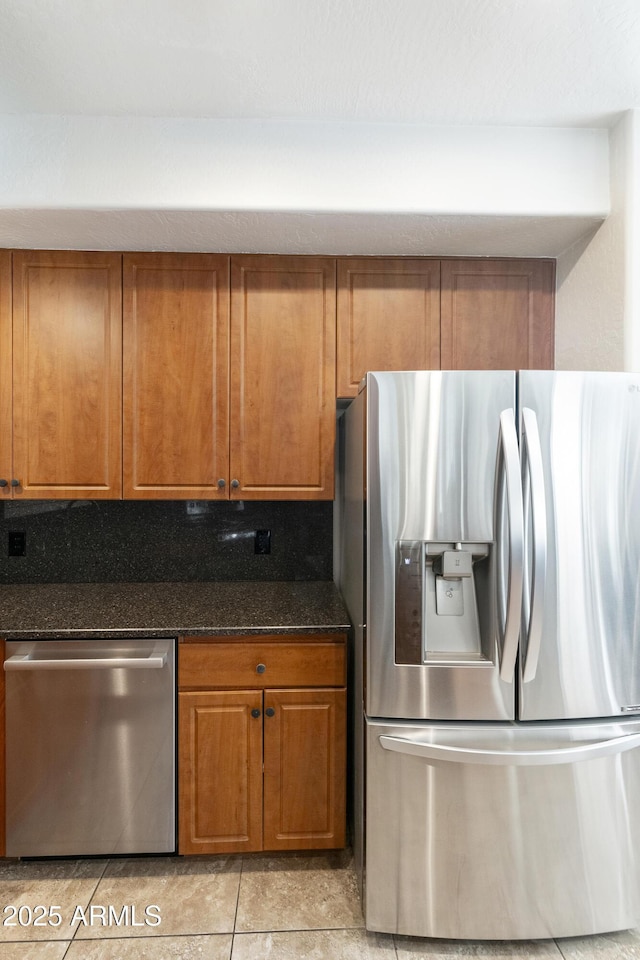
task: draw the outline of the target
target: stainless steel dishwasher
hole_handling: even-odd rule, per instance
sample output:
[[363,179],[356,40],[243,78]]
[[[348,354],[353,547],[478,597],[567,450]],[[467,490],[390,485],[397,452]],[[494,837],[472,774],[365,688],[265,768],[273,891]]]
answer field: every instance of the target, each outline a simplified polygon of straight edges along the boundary
[[6,855],[11,857],[173,852],[175,848],[175,640],[138,638],[17,641],[6,643]]

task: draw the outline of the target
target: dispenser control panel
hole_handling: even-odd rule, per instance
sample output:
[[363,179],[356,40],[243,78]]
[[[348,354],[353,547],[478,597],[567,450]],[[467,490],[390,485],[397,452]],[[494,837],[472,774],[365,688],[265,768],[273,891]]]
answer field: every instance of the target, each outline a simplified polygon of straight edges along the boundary
[[395,659],[396,663],[419,664],[423,663],[423,627],[424,605],[423,587],[424,583],[425,545],[423,541],[398,541],[396,547],[395,646]]
[[486,563],[491,545],[484,543],[440,543],[399,539],[396,543],[395,572],[395,663],[417,665],[434,662],[479,662],[488,660],[483,648],[488,646],[487,636],[483,644],[476,592],[476,576],[480,577],[484,592],[488,570]]

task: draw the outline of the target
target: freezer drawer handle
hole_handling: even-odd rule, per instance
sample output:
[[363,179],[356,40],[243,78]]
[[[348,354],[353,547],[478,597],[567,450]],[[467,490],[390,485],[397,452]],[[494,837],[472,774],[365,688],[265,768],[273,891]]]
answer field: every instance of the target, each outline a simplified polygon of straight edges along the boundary
[[[500,661],[500,677],[503,681],[513,682],[519,637],[523,583],[523,550],[524,528],[522,509],[522,492],[519,451],[513,409],[506,409],[500,414],[500,439],[496,469],[495,522],[497,526],[502,509],[503,474],[507,497],[508,553],[508,577],[507,596],[505,605],[500,591],[498,607],[506,606]],[[502,578],[498,576],[499,589]]]
[[[530,593],[528,575],[525,579],[523,610],[526,623],[527,640],[526,657],[523,670],[523,682],[529,682],[535,678],[539,657],[542,632],[547,559],[547,524],[543,466],[541,446],[536,415],[534,411],[528,408],[522,408],[522,435],[526,456],[523,464],[528,468],[523,479],[525,517],[531,509],[532,525],[532,575]],[[526,547],[523,555],[527,557]]]
[[386,750],[419,757],[428,760],[490,765],[519,766],[565,764],[611,756],[633,749],[640,746],[640,733],[580,745],[553,749],[503,751],[417,742],[404,738],[385,736],[379,736],[380,745]]
[[160,669],[166,665],[169,645],[166,641],[154,644],[151,655],[136,657],[106,656],[98,658],[89,658],[31,659],[31,651],[24,654],[16,654],[7,659],[4,663],[4,671],[44,671],[68,669],[113,669],[117,668]]

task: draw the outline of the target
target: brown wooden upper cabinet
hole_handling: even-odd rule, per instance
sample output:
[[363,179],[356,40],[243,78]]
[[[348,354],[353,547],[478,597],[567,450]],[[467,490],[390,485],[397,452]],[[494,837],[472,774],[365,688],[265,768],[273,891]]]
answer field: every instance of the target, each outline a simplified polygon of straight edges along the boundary
[[301,256],[66,252],[0,251],[0,498],[333,499],[335,395],[353,397],[366,370],[523,368],[554,367],[554,260],[305,257]]
[[224,254],[124,254],[123,343],[124,371],[123,423],[124,497],[145,499],[227,499],[229,495],[228,406],[229,334],[229,258]]
[[440,365],[440,261],[427,259],[359,258],[338,258],[337,337],[338,358],[337,397],[352,397],[356,395],[360,381],[368,370],[398,370],[437,369]]
[[230,470],[233,496],[243,499],[333,499],[334,474],[335,402],[335,258],[293,256],[234,256],[231,261],[231,289]]
[[[10,253],[4,250],[0,263],[0,418],[2,427],[0,477],[0,496],[28,498],[119,498],[121,493],[121,254],[29,251]],[[13,305],[11,311],[7,291],[11,255],[13,259]]]
[[231,258],[231,295],[229,299],[229,257],[201,254],[124,254],[124,496],[129,498],[220,499],[332,499],[333,493],[335,401],[335,261],[331,259],[267,256]]
[[342,258],[338,260],[337,327],[337,397],[353,397],[357,392],[359,382],[367,370],[464,369],[507,369],[552,368],[554,363],[554,307],[555,261],[539,259],[449,259]]
[[554,368],[554,307],[555,261],[534,259],[494,260],[443,260],[441,270],[441,369],[507,369]]

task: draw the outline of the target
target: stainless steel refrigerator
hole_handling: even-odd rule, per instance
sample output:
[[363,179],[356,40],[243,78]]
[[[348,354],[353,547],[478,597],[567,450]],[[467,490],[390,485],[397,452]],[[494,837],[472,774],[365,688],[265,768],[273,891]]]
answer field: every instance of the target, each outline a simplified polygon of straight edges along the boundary
[[564,937],[626,928],[640,923],[640,375],[531,371],[450,372],[368,373],[361,391],[341,417],[337,578],[354,624],[354,846],[362,887],[366,926],[372,930],[438,938],[493,939]]

